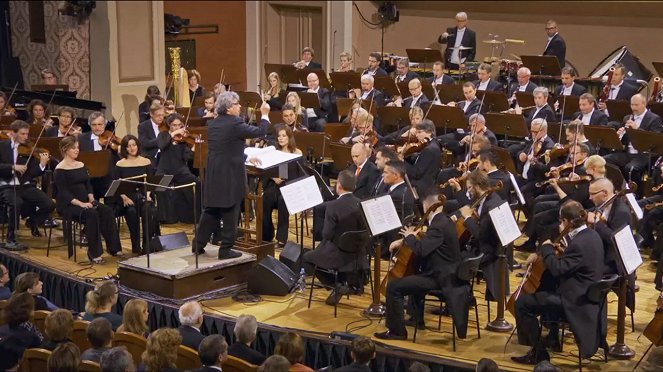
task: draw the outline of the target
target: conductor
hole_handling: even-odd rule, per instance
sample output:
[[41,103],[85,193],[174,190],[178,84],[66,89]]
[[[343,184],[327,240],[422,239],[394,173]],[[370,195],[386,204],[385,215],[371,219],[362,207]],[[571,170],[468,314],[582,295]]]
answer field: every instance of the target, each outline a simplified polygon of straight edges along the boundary
[[242,254],[232,250],[236,238],[237,226],[242,201],[248,190],[244,148],[246,139],[262,137],[266,135],[269,124],[268,114],[271,106],[264,102],[260,108],[262,117],[257,127],[248,125],[240,118],[241,106],[239,102],[239,96],[233,92],[223,92],[218,96],[215,107],[218,117],[208,122],[208,147],[207,170],[205,178],[203,209],[193,247],[199,253],[203,253],[212,233],[218,230],[219,220],[223,221],[219,236],[220,245],[218,259],[229,259],[238,257]]

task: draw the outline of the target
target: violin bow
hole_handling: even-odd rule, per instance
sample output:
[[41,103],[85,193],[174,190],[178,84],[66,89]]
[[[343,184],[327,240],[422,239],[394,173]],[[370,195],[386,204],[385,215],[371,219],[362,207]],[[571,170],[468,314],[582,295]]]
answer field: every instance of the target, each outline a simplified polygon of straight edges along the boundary
[[577,146],[578,142],[578,131],[576,131],[576,132],[574,135],[574,145],[573,147],[574,153],[571,160],[572,160],[572,169],[571,173],[575,173],[576,163],[577,165],[576,158],[575,147]]
[[[188,123],[190,116],[191,111],[193,107],[193,104],[192,104],[191,104],[189,108],[187,114],[185,121],[184,127],[185,131],[188,127]],[[195,100],[196,95],[196,91],[195,90],[191,99],[191,103]]]
[[[167,100],[171,90],[174,84],[174,79],[171,79],[171,74],[169,71],[169,74],[167,76],[166,86],[166,90],[164,98],[164,102]],[[169,80],[171,80],[170,84],[168,84]]]
[[18,80],[15,85],[12,90],[12,91],[5,104],[5,106],[0,114],[1,115],[3,115],[9,108],[10,102],[14,95],[18,85]]
[[67,130],[64,135],[64,137],[68,136],[72,128],[75,124],[76,118],[75,114],[72,119],[72,122]]
[[[125,112],[123,110],[119,119],[115,121],[115,123],[111,136],[108,140],[105,146],[104,145],[104,150],[108,149],[108,147],[109,147],[113,137],[114,137],[117,126],[117,123],[122,120],[123,117]],[[73,122],[72,125],[73,127]]]
[[[54,98],[57,91],[55,90],[53,90],[53,92],[51,96],[47,105],[47,109],[46,112],[49,112]],[[50,118],[49,119],[50,121]]]

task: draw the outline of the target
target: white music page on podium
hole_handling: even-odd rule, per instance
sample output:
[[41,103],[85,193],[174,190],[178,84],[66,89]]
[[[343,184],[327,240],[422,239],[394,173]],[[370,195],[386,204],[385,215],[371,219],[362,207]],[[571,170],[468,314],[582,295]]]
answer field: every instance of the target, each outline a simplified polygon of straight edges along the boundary
[[502,246],[506,246],[519,238],[522,234],[510,208],[508,203],[504,202],[503,204],[489,211],[489,214],[500,240]]
[[388,231],[400,228],[402,225],[390,194],[367,200],[361,202],[361,206],[370,230],[372,236],[376,236]]
[[280,188],[281,193],[289,213],[291,215],[295,214],[314,207],[324,202],[315,179],[312,175],[303,179],[286,185]]
[[614,233],[614,241],[618,251],[625,270],[630,276],[643,262],[642,258],[629,225],[626,225],[622,228]]

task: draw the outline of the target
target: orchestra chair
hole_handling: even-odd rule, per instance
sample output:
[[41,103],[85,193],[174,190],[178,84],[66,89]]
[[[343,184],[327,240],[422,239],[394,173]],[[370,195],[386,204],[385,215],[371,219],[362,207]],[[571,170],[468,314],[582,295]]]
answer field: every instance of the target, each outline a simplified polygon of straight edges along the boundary
[[[353,255],[355,259],[343,268],[323,269],[315,266],[314,269],[308,303],[308,308],[310,309],[312,300],[313,292],[315,285],[315,281],[316,273],[321,272],[334,275],[334,289],[339,289],[338,276],[339,273],[356,273],[361,270],[360,266],[362,258],[367,260],[367,254],[366,247],[370,239],[367,229],[357,231],[346,231],[340,236],[336,245],[342,253]],[[337,304],[334,305],[334,317],[337,318]],[[346,297],[349,299],[349,295]]]
[[[80,241],[83,235],[82,231],[83,227],[82,220],[77,216],[72,216],[70,220],[62,216],[62,226],[63,230],[64,238],[68,245],[68,249],[73,250],[73,256],[74,262],[77,262],[77,242],[80,246],[80,248],[84,247],[81,241]],[[48,242],[46,256],[48,257],[50,252],[52,233],[52,227],[51,227],[48,234]],[[76,239],[78,234],[78,240]]]
[[32,318],[31,320],[33,324],[37,327],[42,334],[45,334],[45,320],[47,316],[51,313],[50,311],[42,310],[38,310],[33,312]]
[[21,359],[19,370],[28,372],[35,371],[48,371],[47,364],[48,360],[52,352],[48,350],[39,348],[31,348],[24,351],[22,361]]
[[197,351],[184,345],[179,345],[177,353],[177,368],[180,370],[195,370],[202,367],[202,363],[201,362]]
[[82,360],[78,370],[80,372],[101,372],[101,368],[99,364],[99,363],[94,362],[87,360]]
[[[599,316],[602,316],[604,309],[607,305],[607,295],[611,290],[613,286],[619,277],[616,273],[604,278],[597,282],[592,284],[587,290],[586,297],[592,303],[599,305]],[[560,345],[563,351],[564,338],[565,330],[571,327],[566,319],[563,311],[555,314],[545,314],[545,320],[543,315],[539,327],[539,339],[541,336],[544,326],[548,328],[555,326],[561,330],[561,337]],[[604,337],[600,342],[604,352],[604,362],[608,362],[608,345],[607,341]],[[582,356],[578,351],[578,369],[582,372]],[[599,322],[597,333],[600,333],[601,322]]]
[[131,355],[133,359],[136,366],[140,365],[142,359],[142,354],[146,349],[147,340],[143,337],[132,333],[126,332],[115,332],[113,340],[113,346],[125,346]]
[[73,329],[71,335],[71,340],[77,345],[81,352],[81,353],[88,349],[92,347],[87,337],[87,329],[90,323],[91,322],[83,320],[77,319],[74,320]]
[[[480,339],[480,326],[477,300],[474,294],[474,278],[479,267],[483,254],[482,252],[479,256],[464,259],[457,267],[456,272],[456,278],[470,286],[470,306],[474,307],[478,339]],[[422,308],[422,315],[425,316],[426,296],[430,295],[437,298],[439,301],[439,305],[440,313],[438,317],[438,331],[441,331],[441,322],[443,305],[446,301],[442,290],[430,290],[424,297]],[[456,332],[455,325],[453,321],[453,316],[451,316],[453,352],[456,352]],[[416,343],[416,339],[418,326],[414,326],[414,330],[413,343]],[[415,319],[415,324],[419,324],[419,319]]]
[[223,363],[222,367],[224,372],[258,372],[258,366],[252,364],[239,358],[235,357],[231,355],[228,355],[227,360]]

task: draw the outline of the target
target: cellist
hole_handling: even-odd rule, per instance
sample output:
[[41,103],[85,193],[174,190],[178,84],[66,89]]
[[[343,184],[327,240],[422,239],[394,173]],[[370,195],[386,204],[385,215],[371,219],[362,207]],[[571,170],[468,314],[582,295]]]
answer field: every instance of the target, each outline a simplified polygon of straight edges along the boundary
[[[417,235],[423,232],[416,227],[406,227],[401,230],[403,238],[393,242],[389,247],[390,252],[395,252],[404,244],[411,249],[421,266],[416,274],[390,280],[387,285],[386,304],[386,324],[388,331],[375,333],[375,337],[382,339],[404,340],[408,338],[406,326],[418,326],[423,329],[423,311],[422,304],[424,296],[428,291],[438,289],[450,291],[454,289],[454,273],[461,259],[459,244],[454,223],[443,213],[443,203],[439,201],[440,191],[436,188],[431,188],[423,200],[423,205],[426,212],[422,223],[427,223],[428,227],[422,238],[418,240]],[[466,301],[457,301],[447,298],[453,313],[459,337],[464,338],[466,334],[468,310]],[[405,322],[404,308],[404,296],[413,296],[411,315],[414,319]],[[420,324],[415,324],[416,318]]]

